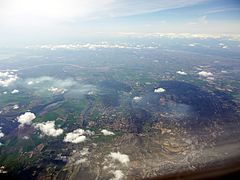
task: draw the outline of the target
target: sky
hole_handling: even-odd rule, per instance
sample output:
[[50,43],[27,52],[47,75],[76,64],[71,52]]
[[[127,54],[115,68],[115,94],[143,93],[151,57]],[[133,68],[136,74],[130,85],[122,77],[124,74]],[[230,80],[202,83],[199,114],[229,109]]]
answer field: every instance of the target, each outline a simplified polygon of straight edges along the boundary
[[63,41],[82,38],[115,35],[123,33],[180,33],[203,34],[240,34],[240,0],[100,0],[9,0],[0,0],[0,35],[1,43],[6,45],[14,43],[33,43]]

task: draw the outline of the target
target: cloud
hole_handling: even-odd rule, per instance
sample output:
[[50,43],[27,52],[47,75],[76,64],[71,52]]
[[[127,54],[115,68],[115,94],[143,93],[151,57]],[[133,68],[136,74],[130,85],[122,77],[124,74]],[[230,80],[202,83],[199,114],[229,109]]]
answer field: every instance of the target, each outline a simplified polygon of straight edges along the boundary
[[77,50],[86,49],[91,50],[106,49],[110,49],[108,48],[115,49],[155,49],[159,47],[157,46],[153,46],[139,45],[141,44],[136,45],[132,45],[124,43],[120,43],[116,44],[106,42],[102,42],[97,44],[95,43],[91,43],[81,44],[77,43],[73,44],[58,44],[52,45],[50,44],[46,45],[42,45],[28,46],[25,48],[30,49],[47,49],[52,51],[59,50]]
[[15,94],[19,93],[19,90],[15,89],[10,93]]
[[74,144],[84,142],[86,140],[86,136],[84,136],[85,132],[85,130],[81,129],[77,129],[73,131],[74,132],[67,133],[64,139],[64,142],[67,142],[76,143]]
[[129,156],[125,154],[121,154],[120,152],[111,152],[109,156],[110,157],[114,160],[116,160],[123,164],[125,164],[125,165],[129,162],[130,162]]
[[207,24],[208,23],[207,16],[203,16],[199,18],[199,22],[203,24]]
[[1,129],[3,128],[1,126],[0,129],[0,138],[4,137],[4,134]]
[[103,135],[107,136],[110,135],[114,135],[114,133],[105,129],[104,129],[100,131],[104,134]]
[[29,112],[25,112],[25,113],[21,115],[18,117],[17,118],[17,119],[20,124],[20,126],[22,126],[26,124],[26,125],[30,125],[32,122],[36,117],[34,113]]
[[165,0],[143,1],[133,0],[129,1],[123,0],[80,0],[50,0],[52,1],[44,0],[39,1],[25,0],[2,0],[0,4],[0,14],[4,19],[9,21],[12,23],[19,23],[21,22],[25,24],[24,20],[28,20],[28,22],[32,22],[35,19],[38,23],[43,23],[44,20],[48,22],[52,22],[54,20],[59,23],[60,22],[73,22],[77,19],[96,19],[110,17],[114,17],[134,15],[153,12],[160,11],[168,9],[172,9],[189,6],[203,2],[205,0],[197,0],[193,1],[185,0],[171,0],[173,1]]
[[199,74],[198,75],[205,77],[213,76],[213,74],[211,72],[201,71],[197,73]]
[[116,171],[111,171],[111,172],[114,176],[115,177],[110,179],[112,180],[119,180],[123,178],[124,176],[124,175],[121,170],[114,170]]
[[14,110],[19,109],[19,106],[17,104],[13,106],[13,108]]
[[48,88],[48,91],[53,93],[54,94],[63,94],[66,90],[67,89],[63,89],[55,87],[52,87]]
[[178,71],[175,73],[182,75],[187,75],[187,73],[183,71]]
[[155,89],[154,92],[157,93],[162,93],[166,91],[165,89],[160,87],[160,88]]
[[28,85],[31,85],[35,82],[32,81],[27,82]]
[[218,44],[220,48],[227,49],[228,49],[228,46],[223,43],[220,43]]
[[27,85],[30,81],[31,82],[31,86],[25,86],[28,88],[32,90],[34,90],[35,93],[40,96],[45,96],[46,94],[46,92],[50,92],[55,95],[56,94],[60,94],[64,93],[68,96],[74,97],[74,98],[79,95],[87,94],[90,91],[96,91],[96,87],[94,85],[84,84],[71,78],[63,79],[53,77],[49,76],[40,76],[42,77],[32,78],[26,79],[25,82]]
[[35,124],[35,128],[36,128],[42,131],[42,133],[43,133],[48,136],[52,136],[55,137],[61,135],[63,133],[63,129],[60,128],[58,129],[55,128],[55,122],[53,121],[46,121],[48,122],[39,123]]
[[83,158],[78,160],[75,162],[75,165],[80,165],[78,164],[85,163],[87,160],[87,158]]
[[0,86],[5,87],[9,86],[11,84],[17,80],[18,78],[17,74],[14,74],[14,72],[10,72],[6,71],[8,72],[0,72]]
[[142,100],[142,97],[140,96],[135,96],[133,99],[133,101],[138,102]]

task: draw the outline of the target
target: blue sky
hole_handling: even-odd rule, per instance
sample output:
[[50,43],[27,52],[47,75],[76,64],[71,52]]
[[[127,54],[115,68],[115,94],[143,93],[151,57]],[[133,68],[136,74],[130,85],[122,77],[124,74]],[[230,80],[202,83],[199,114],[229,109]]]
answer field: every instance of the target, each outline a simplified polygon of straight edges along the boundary
[[130,0],[53,0],[0,0],[0,34],[3,43],[13,43],[19,41],[49,41],[58,39],[71,39],[83,37],[114,34],[121,32],[128,33],[132,32],[137,33],[166,33],[219,34],[238,34],[240,31],[240,0]]

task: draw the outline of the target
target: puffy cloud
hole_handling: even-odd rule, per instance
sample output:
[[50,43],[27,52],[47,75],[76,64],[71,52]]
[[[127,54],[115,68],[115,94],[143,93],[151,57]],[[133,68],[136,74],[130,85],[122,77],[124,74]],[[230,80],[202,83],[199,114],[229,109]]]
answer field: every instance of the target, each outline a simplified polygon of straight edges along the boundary
[[114,160],[116,160],[122,163],[123,164],[127,164],[130,160],[128,156],[129,155],[123,154],[122,154],[119,152],[111,152],[109,156],[110,157]]
[[133,99],[133,101],[138,102],[142,100],[142,97],[140,96],[135,96]]
[[214,75],[210,72],[205,71],[202,71],[198,72],[198,75],[205,77],[213,76]]
[[19,93],[19,90],[15,89],[10,93],[15,94]]
[[161,93],[167,91],[165,89],[160,87],[160,88],[155,89],[154,92],[157,93]]
[[89,148],[83,148],[82,151],[80,151],[81,156],[84,156],[89,154]]
[[1,126],[0,129],[0,138],[4,137],[4,134],[1,129],[3,128]]
[[35,83],[32,81],[27,82],[28,85],[31,85]]
[[0,86],[5,87],[9,86],[11,84],[17,80],[18,78],[19,77],[15,74],[13,73],[15,72],[10,72],[6,71],[8,72],[0,72]]
[[19,109],[19,106],[17,104],[13,106],[13,108],[14,110]]
[[18,121],[21,125],[22,126],[26,124],[26,125],[30,125],[32,123],[32,119],[33,121],[36,117],[34,113],[29,112],[25,112],[25,113],[21,115],[18,117],[17,118]]
[[75,165],[80,165],[78,164],[85,163],[87,160],[87,158],[83,158],[78,160],[75,162]]
[[110,135],[114,135],[114,133],[105,129],[104,129],[100,131],[104,134],[103,135],[107,136]]
[[187,75],[187,73],[183,71],[178,71],[175,73],[182,75]]
[[52,92],[54,94],[63,94],[66,90],[67,89],[63,89],[55,87],[52,87],[48,88],[48,91]]
[[77,129],[72,132],[68,133],[67,134],[64,139],[64,142],[67,142],[76,143],[74,144],[84,142],[86,140],[86,136],[82,135],[85,133],[85,130],[81,129]]
[[110,171],[113,173],[114,177],[115,178],[111,178],[111,180],[119,180],[123,178],[124,176],[124,175],[121,170],[116,170],[114,171]]
[[229,48],[228,47],[228,46],[222,43],[217,44],[222,48],[225,49]]
[[48,122],[38,123],[36,124],[35,127],[36,128],[42,131],[45,135],[50,136],[56,137],[57,136],[61,135],[63,133],[63,129],[60,128],[58,129],[55,128],[55,122],[53,121],[46,121]]

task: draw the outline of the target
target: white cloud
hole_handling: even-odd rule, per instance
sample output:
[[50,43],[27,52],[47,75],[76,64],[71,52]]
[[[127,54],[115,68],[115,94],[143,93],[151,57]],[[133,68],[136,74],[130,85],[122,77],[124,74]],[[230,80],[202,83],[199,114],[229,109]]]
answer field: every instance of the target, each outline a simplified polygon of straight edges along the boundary
[[35,82],[32,81],[27,82],[28,85],[31,85]]
[[182,75],[187,75],[187,73],[183,71],[178,71],[175,73]]
[[193,43],[188,45],[191,47],[195,47],[195,44]]
[[140,96],[135,96],[133,99],[133,101],[138,102],[142,100],[142,97]]
[[15,89],[10,93],[15,94],[19,93],[19,90]]
[[128,164],[126,163],[130,162],[129,156],[125,154],[121,154],[120,152],[111,152],[109,156],[110,157],[114,160],[116,160],[122,163],[123,164]]
[[219,48],[228,49],[228,46],[223,43],[222,43],[217,44],[221,47]]
[[75,162],[75,165],[80,165],[78,164],[85,163],[87,160],[87,158],[83,158],[78,160]]
[[11,84],[17,80],[18,78],[19,77],[15,74],[13,73],[15,72],[10,72],[6,71],[8,72],[0,72],[0,86],[5,87],[9,86]]
[[198,75],[205,77],[213,76],[214,75],[210,72],[205,71],[202,71],[198,72]]
[[80,151],[81,156],[84,156],[89,154],[89,148],[83,148],[82,151]]
[[26,124],[26,125],[30,125],[32,123],[32,119],[33,121],[36,117],[34,113],[29,112],[25,112],[25,113],[21,115],[18,117],[17,118],[18,121],[21,125],[22,126]]
[[157,93],[162,93],[166,91],[165,89],[160,87],[160,88],[155,89],[154,92]]
[[60,128],[56,129],[55,126],[55,122],[53,121],[46,121],[48,122],[38,123],[36,124],[35,127],[36,128],[42,131],[45,135],[50,136],[56,137],[57,136],[61,135],[63,133],[63,129]]
[[123,178],[124,176],[124,175],[121,170],[114,170],[116,171],[111,171],[114,176],[115,177],[110,179],[112,180],[119,180]]
[[63,89],[55,87],[52,87],[48,88],[48,91],[52,92],[54,94],[63,94],[66,90],[67,89]]
[[13,106],[13,108],[14,110],[19,109],[19,106],[17,104]]
[[114,135],[114,133],[105,129],[104,129],[100,131],[104,134],[103,135],[107,136],[110,135]]
[[77,129],[73,131],[74,132],[67,133],[64,139],[64,142],[67,142],[76,143],[74,144],[84,142],[86,140],[86,136],[84,136],[85,132],[85,130],[81,129]]
[[0,138],[4,137],[4,134],[1,129],[3,128],[1,126],[0,129]]

